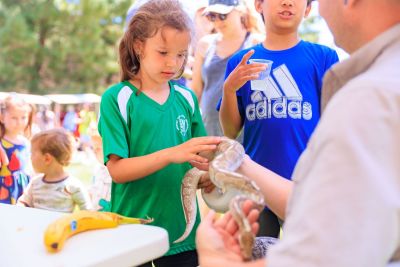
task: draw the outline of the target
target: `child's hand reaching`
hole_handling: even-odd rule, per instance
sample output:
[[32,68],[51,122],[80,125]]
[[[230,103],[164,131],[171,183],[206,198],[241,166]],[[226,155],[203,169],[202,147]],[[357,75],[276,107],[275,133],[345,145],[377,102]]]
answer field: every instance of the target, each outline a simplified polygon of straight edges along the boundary
[[257,79],[260,72],[266,69],[266,65],[259,63],[255,63],[249,64],[247,63],[250,57],[254,54],[254,50],[250,50],[245,54],[240,62],[227,78],[224,83],[224,92],[229,92],[234,93],[240,88],[248,81]]
[[[180,145],[170,148],[169,154],[171,158],[171,163],[176,163],[191,162],[196,167],[200,167],[200,169],[204,169],[208,170],[208,164],[208,159],[199,155],[200,152],[207,151],[212,151],[216,150],[217,146],[221,141],[220,137],[196,137],[198,138],[193,138]],[[203,165],[206,163],[207,165]]]

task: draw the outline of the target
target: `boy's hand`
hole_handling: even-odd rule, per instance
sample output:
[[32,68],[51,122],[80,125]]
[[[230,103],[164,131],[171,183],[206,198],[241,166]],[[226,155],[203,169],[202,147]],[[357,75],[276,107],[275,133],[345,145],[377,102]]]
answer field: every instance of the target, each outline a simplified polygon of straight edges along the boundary
[[226,92],[234,93],[240,88],[248,81],[257,79],[260,72],[266,69],[266,67],[264,64],[258,63],[247,64],[250,57],[254,54],[254,50],[249,50],[243,57],[240,63],[236,67],[229,75],[225,81],[223,90]]
[[221,137],[196,137],[198,138],[193,138],[180,145],[168,149],[168,157],[170,158],[170,162],[175,163],[191,162],[206,163],[208,162],[208,159],[199,155],[200,152],[207,151],[212,151],[216,150],[217,146],[221,141]]

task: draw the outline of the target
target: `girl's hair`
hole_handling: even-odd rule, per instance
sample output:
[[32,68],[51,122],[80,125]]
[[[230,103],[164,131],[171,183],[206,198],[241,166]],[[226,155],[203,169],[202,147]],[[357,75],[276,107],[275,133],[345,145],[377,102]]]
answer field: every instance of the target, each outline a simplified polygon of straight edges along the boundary
[[[6,97],[3,101],[0,101],[0,114],[1,118],[3,118],[7,111],[11,108],[26,108],[28,111],[28,122],[24,130],[24,134],[28,139],[31,135],[31,131],[33,120],[33,114],[35,110],[34,106],[26,102],[19,96],[15,93],[11,93],[10,95]],[[4,123],[0,120],[0,138],[3,138],[5,134],[6,130]]]
[[[142,5],[137,11],[130,21],[128,26],[119,44],[119,60],[121,71],[120,80],[122,81],[132,79],[140,71],[140,56],[134,48],[134,44],[137,42],[145,43],[147,39],[152,37],[165,27],[170,27],[182,32],[187,30],[192,36],[192,22],[177,0],[150,0],[150,1]],[[178,78],[183,74],[188,56],[187,54],[179,74],[173,78]]]
[[68,132],[62,128],[56,128],[54,129],[46,130],[38,133],[33,136],[31,140],[31,144],[37,144],[37,148],[39,149],[42,154],[48,153],[54,157],[61,165],[65,166],[69,165],[73,152],[76,146],[74,137]]

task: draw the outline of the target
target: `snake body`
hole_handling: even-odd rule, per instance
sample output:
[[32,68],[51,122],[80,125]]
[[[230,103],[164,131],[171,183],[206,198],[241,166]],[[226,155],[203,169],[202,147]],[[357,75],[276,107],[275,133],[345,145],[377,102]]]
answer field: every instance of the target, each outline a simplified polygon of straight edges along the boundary
[[244,260],[251,260],[252,250],[254,240],[254,236],[251,230],[251,226],[241,208],[242,203],[247,199],[251,199],[261,211],[264,206],[264,197],[256,184],[241,174],[235,172],[242,163],[245,154],[243,146],[238,142],[229,138],[223,137],[214,154],[203,155],[211,160],[209,166],[208,172],[193,168],[186,173],[183,179],[181,189],[181,196],[186,222],[186,228],[181,237],[173,243],[177,243],[185,240],[192,230],[196,219],[197,206],[196,201],[196,192],[200,178],[207,175],[216,187],[211,193],[202,192],[203,199],[209,207],[219,212],[225,212],[230,210],[239,227],[239,242]]

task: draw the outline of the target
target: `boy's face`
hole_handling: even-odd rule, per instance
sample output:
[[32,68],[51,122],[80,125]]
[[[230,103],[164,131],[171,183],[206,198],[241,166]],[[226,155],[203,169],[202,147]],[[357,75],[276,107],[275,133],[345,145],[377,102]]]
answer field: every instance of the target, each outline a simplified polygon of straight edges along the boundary
[[268,32],[283,33],[290,33],[297,32],[300,24],[303,18],[307,17],[311,9],[311,5],[307,6],[307,0],[255,0],[255,6],[257,11],[264,17],[267,34],[268,36]]
[[46,169],[47,166],[46,163],[47,162],[46,155],[41,153],[39,146],[36,142],[35,142],[31,144],[31,159],[32,165],[36,173],[43,173]]

